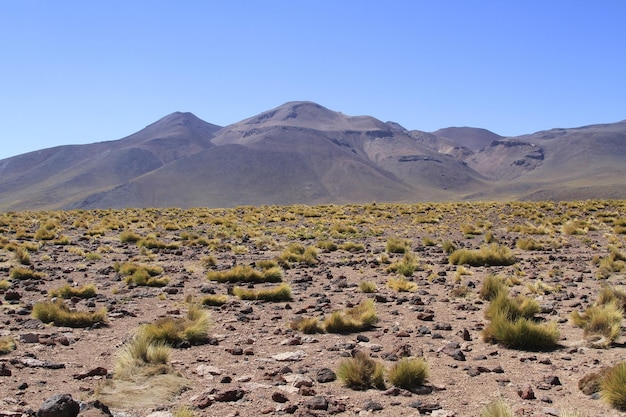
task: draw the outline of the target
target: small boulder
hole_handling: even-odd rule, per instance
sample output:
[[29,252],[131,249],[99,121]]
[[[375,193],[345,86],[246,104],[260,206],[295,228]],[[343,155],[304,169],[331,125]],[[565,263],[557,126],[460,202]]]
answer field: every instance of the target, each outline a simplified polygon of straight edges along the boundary
[[76,417],[80,411],[80,405],[74,400],[70,394],[59,394],[44,400],[36,414],[37,417]]

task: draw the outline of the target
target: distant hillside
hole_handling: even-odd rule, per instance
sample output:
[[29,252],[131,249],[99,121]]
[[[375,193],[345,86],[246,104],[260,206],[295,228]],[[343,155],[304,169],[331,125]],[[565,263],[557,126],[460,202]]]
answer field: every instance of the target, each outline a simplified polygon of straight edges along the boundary
[[626,122],[569,129],[557,129],[511,138],[503,138],[485,129],[469,128],[446,128],[431,133],[405,129],[392,121],[386,123],[369,116],[349,116],[310,102],[291,102],[225,127],[209,124],[188,113],[173,113],[123,139],[84,145],[59,146],[0,160],[0,207],[1,211],[84,208],[163,207],[227,207],[239,205],[340,203],[382,201],[432,201],[474,199],[546,199],[603,198],[626,198]]

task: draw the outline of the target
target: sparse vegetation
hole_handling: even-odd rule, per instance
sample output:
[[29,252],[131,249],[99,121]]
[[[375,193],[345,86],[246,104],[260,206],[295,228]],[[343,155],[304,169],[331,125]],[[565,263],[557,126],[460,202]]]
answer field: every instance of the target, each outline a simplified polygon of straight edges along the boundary
[[284,283],[273,289],[266,289],[257,291],[237,286],[233,287],[233,294],[243,300],[260,300],[274,302],[288,301],[292,299],[291,287],[286,283]]
[[357,390],[366,390],[370,388],[385,389],[384,376],[384,369],[383,365],[371,358],[365,352],[357,351],[353,358],[346,359],[340,363],[337,371],[337,375],[339,379],[346,387]]
[[373,300],[366,299],[356,306],[342,310],[335,311],[328,317],[324,321],[323,327],[326,332],[333,333],[349,333],[366,329],[374,325],[378,320],[378,318]]
[[626,361],[622,361],[611,368],[604,376],[600,384],[600,394],[602,399],[611,406],[621,411],[626,411]]
[[13,338],[8,336],[0,336],[0,355],[6,354],[11,352],[12,351],[16,348],[16,344]]
[[312,318],[298,317],[290,323],[290,328],[307,334],[324,333],[324,329],[317,318]]
[[385,249],[387,253],[403,253],[407,252],[410,248],[410,241],[397,237],[388,237],[386,244]]
[[387,287],[399,292],[411,292],[416,291],[418,286],[415,282],[409,281],[406,277],[401,275],[397,277],[390,277],[387,282]]
[[247,265],[239,265],[230,269],[222,271],[211,271],[207,272],[207,279],[210,281],[235,283],[240,282],[258,283],[267,282],[282,282],[282,272],[279,267],[275,267],[262,271],[257,270]]
[[84,298],[91,298],[96,296],[97,290],[95,284],[87,284],[80,287],[73,287],[69,284],[65,284],[65,285],[59,288],[50,291],[50,295],[54,297],[60,297],[66,299],[73,297]]
[[621,325],[624,313],[621,307],[615,299],[611,301],[607,301],[603,304],[595,305],[588,307],[582,314],[576,311],[572,312],[570,317],[573,324],[578,327],[583,329],[583,334],[591,346],[606,348],[616,341],[621,334]]
[[497,396],[490,401],[481,411],[480,417],[514,417],[514,414],[511,408],[506,399],[501,396]]
[[209,315],[206,311],[195,305],[190,305],[186,316],[182,318],[174,317],[167,317],[159,319],[153,323],[147,324],[142,327],[141,331],[145,337],[152,341],[165,343],[172,346],[176,346],[183,342],[188,342],[193,345],[203,343],[207,337],[207,332],[210,325]]
[[424,383],[428,376],[429,368],[427,362],[422,358],[402,358],[388,370],[388,378],[390,383],[397,387],[409,390],[419,387]]
[[203,297],[200,303],[203,305],[210,306],[220,306],[228,302],[228,296],[226,295],[219,295],[211,294]]
[[467,264],[473,266],[505,266],[514,264],[517,260],[508,247],[496,243],[492,243],[477,250],[462,249],[458,249],[451,253],[449,257],[449,261],[451,264],[460,265]]
[[42,279],[45,275],[41,272],[35,271],[31,269],[21,267],[17,267],[10,270],[10,278],[16,280],[28,280],[26,279],[38,280]]
[[479,294],[480,298],[485,300],[490,301],[494,299],[499,295],[503,293],[506,294],[508,290],[505,279],[497,275],[489,274],[483,281]]
[[34,317],[45,323],[52,323],[56,326],[72,327],[77,328],[86,327],[90,327],[96,324],[105,323],[107,318],[107,311],[105,307],[93,312],[85,311],[72,311],[61,298],[54,302],[42,302],[34,304],[32,313]]
[[359,283],[359,290],[364,293],[372,293],[377,292],[377,287],[375,283],[371,281],[364,280]]

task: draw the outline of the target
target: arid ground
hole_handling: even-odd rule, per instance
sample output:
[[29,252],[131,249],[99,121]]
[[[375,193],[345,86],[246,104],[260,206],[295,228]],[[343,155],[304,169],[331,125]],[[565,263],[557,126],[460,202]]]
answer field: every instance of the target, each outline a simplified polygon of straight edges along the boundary
[[[19,415],[37,409],[47,397],[67,393],[79,402],[98,399],[116,413],[141,417],[158,410],[200,416],[319,415],[354,415],[409,416],[424,413],[441,416],[479,416],[485,405],[502,395],[516,416],[625,416],[595,394],[588,395],[579,390],[579,379],[624,360],[626,352],[621,333],[602,348],[591,347],[589,337],[571,321],[572,312],[583,312],[596,303],[602,287],[620,288],[625,284],[626,201],[591,201],[581,202],[333,205],[242,207],[230,209],[142,209],[0,213],[0,339],[9,346],[0,358],[0,415]],[[488,301],[479,295],[485,278],[492,275],[503,278],[511,296],[524,295],[537,301],[541,311],[533,319],[542,324],[556,323],[559,335],[556,348],[526,351],[483,339]],[[211,317],[206,336],[192,342],[173,343],[166,369],[157,375],[121,377],[120,354],[142,326],[167,317],[182,320],[192,306],[210,300],[219,305],[201,307]],[[387,379],[385,389],[354,390],[333,377],[340,364],[358,351],[363,351],[389,369],[402,357],[423,357],[430,367],[426,383],[412,390],[394,389]],[[234,294],[236,286],[257,290],[275,288],[279,283],[237,284],[208,280],[239,266],[252,266],[261,271],[260,265],[276,266],[292,293],[289,301],[242,300]],[[106,311],[106,321],[85,327],[64,327],[42,322],[33,315],[41,302],[52,302],[66,284],[76,290],[94,285],[94,297],[71,296],[63,302],[73,311]],[[332,312],[356,306],[367,299],[373,300],[378,321],[357,331],[304,333],[292,327],[298,318],[328,318]],[[477,249],[510,251],[511,265],[456,265],[449,260],[454,249]],[[147,266],[157,272],[154,280],[132,282],[123,265]],[[387,284],[406,276],[406,291],[399,291]]]

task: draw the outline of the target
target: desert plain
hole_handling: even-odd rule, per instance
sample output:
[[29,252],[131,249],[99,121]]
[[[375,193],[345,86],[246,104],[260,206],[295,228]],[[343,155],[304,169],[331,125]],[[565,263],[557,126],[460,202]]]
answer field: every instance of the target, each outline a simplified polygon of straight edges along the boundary
[[[0,335],[4,349],[0,355],[0,415],[17,416],[35,413],[44,400],[58,394],[70,394],[75,401],[87,404],[99,400],[114,415],[236,416],[285,415],[312,416],[417,416],[479,416],[494,399],[502,398],[516,416],[618,416],[625,415],[602,399],[601,393],[584,393],[578,381],[624,360],[623,320],[617,337],[599,342],[573,323],[572,315],[595,305],[603,288],[620,290],[625,284],[626,201],[590,200],[569,202],[507,202],[261,206],[220,209],[137,209],[1,212],[0,217]],[[516,348],[484,337],[489,321],[485,314],[490,302],[480,294],[485,280],[495,276],[505,282],[511,297],[522,296],[536,301],[540,311],[532,317],[535,323],[556,326],[558,337],[554,348]],[[204,333],[190,341],[172,341],[166,363],[156,372],[143,372],[140,366],[125,373],[122,354],[143,327],[169,318],[182,326],[190,308],[209,319]],[[352,389],[336,374],[341,364],[353,357],[360,350],[385,368],[384,388]],[[408,389],[395,388],[386,374],[403,357],[424,359],[429,375],[421,386]],[[346,311],[365,302],[373,303],[376,319],[355,330],[325,331],[322,324],[336,311]],[[39,306],[61,302],[71,312],[105,312],[103,319],[87,325],[63,325],[35,314]],[[455,250],[481,250],[504,251],[511,262],[458,263],[451,258]],[[273,282],[221,282],[218,278],[239,267],[261,272],[267,266],[275,272]],[[289,291],[287,300],[242,299],[238,294],[274,289],[281,284]],[[134,281],[125,264],[154,271],[154,280]],[[319,320],[320,330],[303,332],[296,324],[303,319]],[[85,287],[95,290],[88,296],[76,295]]]

